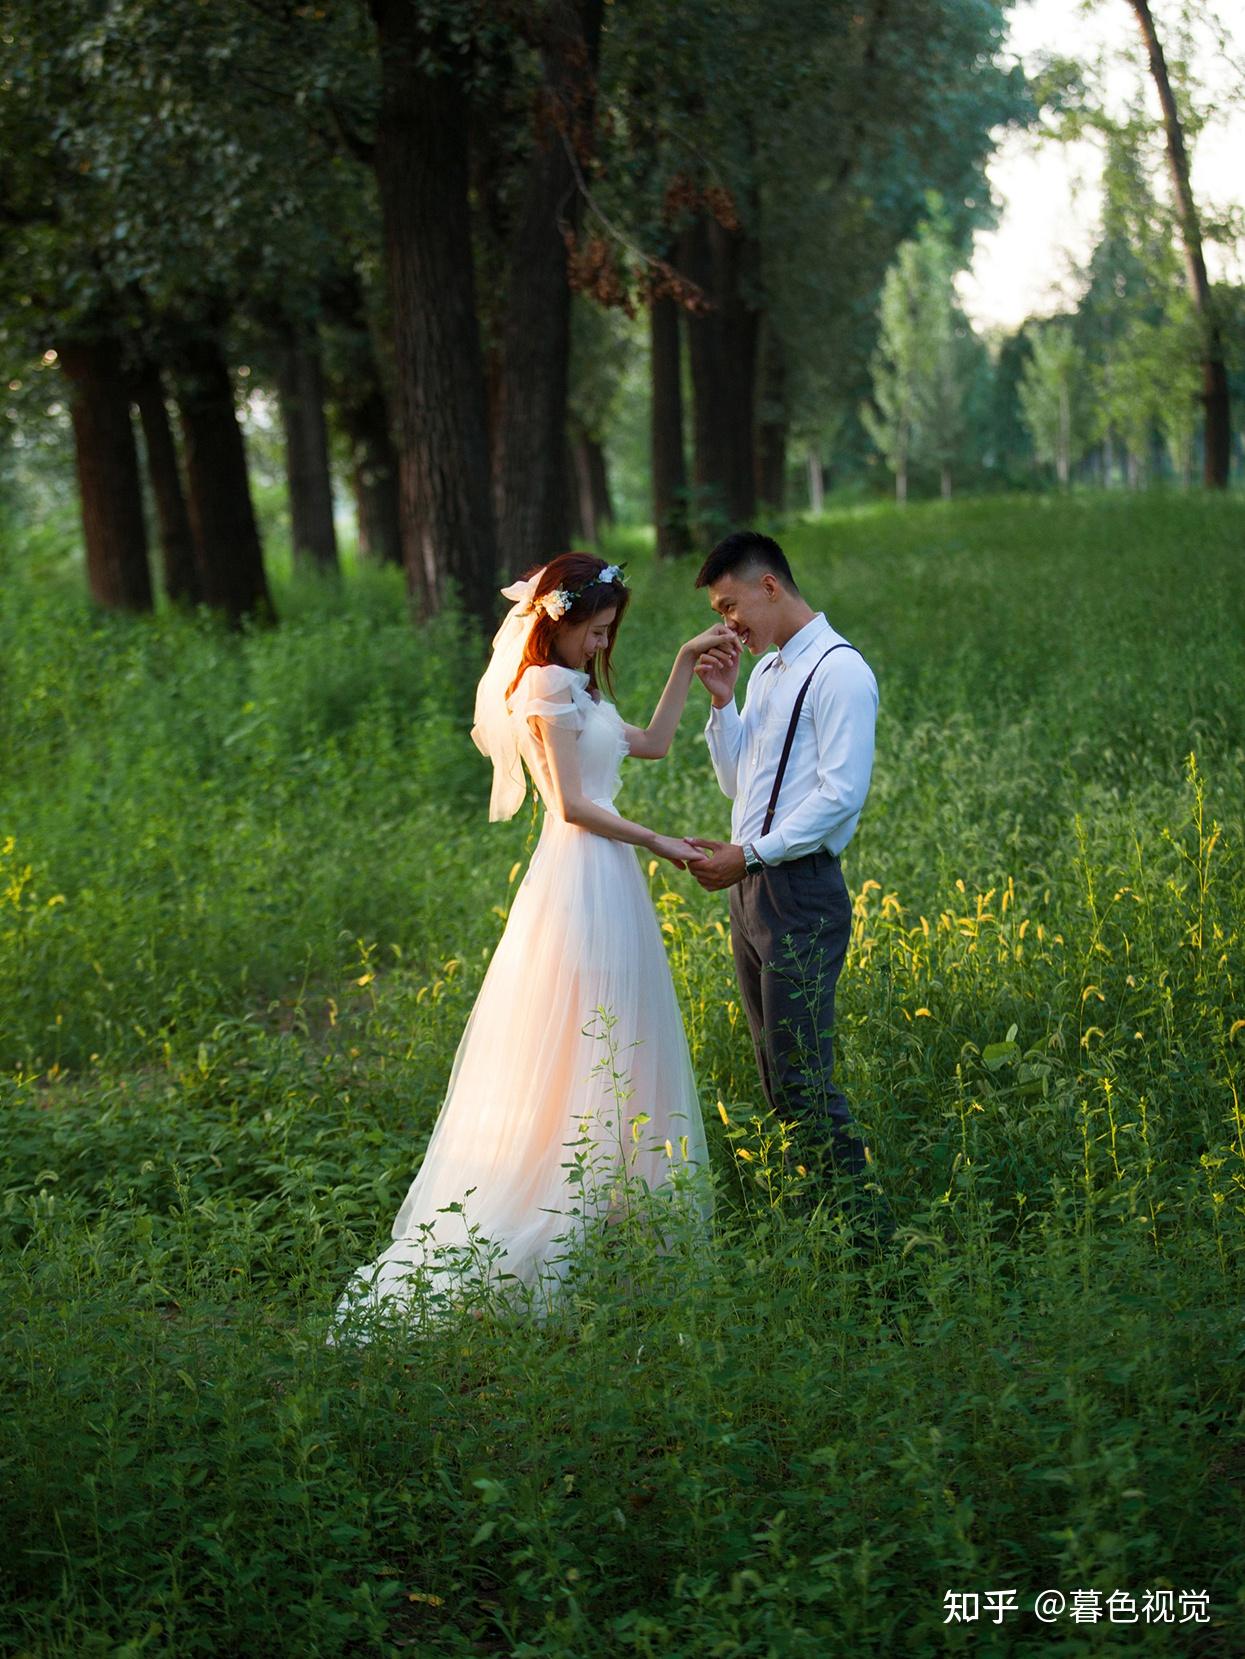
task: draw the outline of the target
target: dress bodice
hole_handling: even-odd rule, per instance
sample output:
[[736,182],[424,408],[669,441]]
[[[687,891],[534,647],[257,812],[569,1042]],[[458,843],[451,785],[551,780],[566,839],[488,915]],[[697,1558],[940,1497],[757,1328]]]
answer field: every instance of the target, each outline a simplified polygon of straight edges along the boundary
[[581,786],[586,797],[601,804],[611,804],[621,785],[621,764],[628,747],[623,721],[612,702],[595,700],[588,688],[588,674],[555,665],[529,667],[508,702],[511,715],[518,723],[519,750],[547,809],[552,810],[554,795],[544,745],[529,720],[534,715],[552,724],[573,730],[576,734]]

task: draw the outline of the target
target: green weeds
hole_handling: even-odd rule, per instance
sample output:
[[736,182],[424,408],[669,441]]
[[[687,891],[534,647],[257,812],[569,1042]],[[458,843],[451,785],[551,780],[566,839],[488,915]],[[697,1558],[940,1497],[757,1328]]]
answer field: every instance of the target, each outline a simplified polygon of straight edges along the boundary
[[[717,1197],[711,1234],[672,1226],[665,1201],[621,1183],[622,1225],[588,1228],[557,1319],[464,1318],[348,1350],[324,1343],[348,1274],[382,1248],[435,1120],[454,1051],[534,838],[535,817],[486,824],[487,772],[466,737],[478,661],[452,620],[413,631],[391,573],[348,570],[343,598],[287,585],[279,630],[227,638],[206,621],[90,619],[76,572],[11,546],[0,601],[5,743],[0,760],[0,1382],[5,1402],[2,1646],[42,1658],[152,1654],[882,1655],[1028,1651],[1231,1654],[1245,1638],[1243,806],[1245,791],[1245,665],[1240,502],[1160,496],[848,509],[782,536],[809,594],[876,667],[882,694],[875,786],[844,868],[854,904],[852,947],[837,995],[836,1064],[899,1225],[891,1255],[854,1251],[832,1205],[809,1206],[786,1127],[765,1113],[731,967],[724,903],[665,865],[648,869],[702,1092]],[[704,618],[690,565],[659,569],[626,548],[638,591],[618,652],[623,713],[644,717],[676,647]],[[621,809],[670,832],[726,831],[694,704],[665,766],[627,768]],[[1209,1590],[1211,1624],[1040,1625],[1032,1596],[1044,1588]],[[1001,1624],[947,1625],[944,1592],[1015,1587],[1021,1610]],[[645,1103],[626,1096],[626,1056],[615,1053],[621,1163]]]

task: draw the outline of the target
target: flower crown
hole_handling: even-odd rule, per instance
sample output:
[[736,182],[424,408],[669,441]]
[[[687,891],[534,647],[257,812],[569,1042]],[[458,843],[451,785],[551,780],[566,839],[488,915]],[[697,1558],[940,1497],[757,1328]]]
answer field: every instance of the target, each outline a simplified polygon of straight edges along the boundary
[[615,564],[607,566],[597,575],[577,589],[571,590],[561,587],[551,590],[532,601],[531,609],[538,611],[543,611],[554,621],[560,620],[569,610],[576,599],[589,588],[598,584],[611,584],[617,582],[621,587],[622,566]]

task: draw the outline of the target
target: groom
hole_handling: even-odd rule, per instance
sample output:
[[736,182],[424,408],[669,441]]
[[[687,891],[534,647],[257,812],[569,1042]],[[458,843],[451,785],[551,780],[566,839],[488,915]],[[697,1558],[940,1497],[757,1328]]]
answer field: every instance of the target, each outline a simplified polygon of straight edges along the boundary
[[695,670],[713,700],[705,735],[719,786],[733,802],[730,843],[690,837],[712,856],[689,869],[706,890],[728,889],[733,956],[766,1099],[776,1114],[797,1120],[802,1160],[828,1177],[835,1168],[852,1180],[847,1208],[879,1242],[894,1232],[889,1207],[872,1180],[869,1158],[843,1093],[833,1082],[832,1029],[835,989],[849,943],[853,912],[838,858],[856,828],[871,780],[878,695],[876,681],[864,658],[803,599],[779,544],[761,533],[740,530],[715,546],[696,577],[714,609],[755,657],[777,646],[768,662],[749,677],[740,714],[734,696],[740,661],[737,645],[703,654]]

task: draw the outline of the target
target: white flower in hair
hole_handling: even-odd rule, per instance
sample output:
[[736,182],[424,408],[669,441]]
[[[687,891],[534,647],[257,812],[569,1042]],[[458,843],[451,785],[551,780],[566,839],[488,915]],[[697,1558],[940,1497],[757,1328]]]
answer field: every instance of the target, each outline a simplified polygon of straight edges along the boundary
[[536,603],[554,621],[560,620],[570,608],[573,601],[573,594],[560,587],[542,596]]

